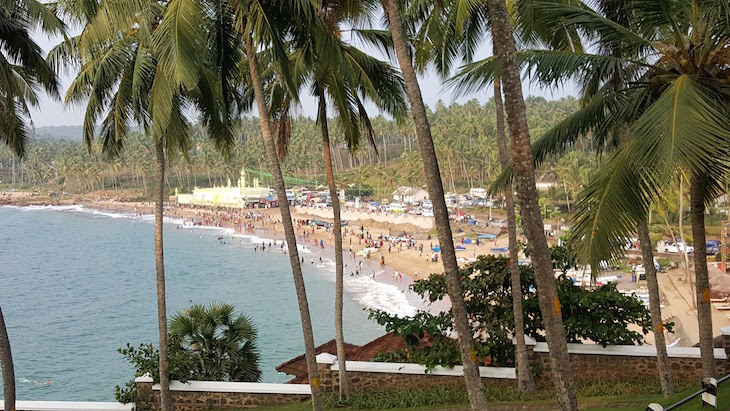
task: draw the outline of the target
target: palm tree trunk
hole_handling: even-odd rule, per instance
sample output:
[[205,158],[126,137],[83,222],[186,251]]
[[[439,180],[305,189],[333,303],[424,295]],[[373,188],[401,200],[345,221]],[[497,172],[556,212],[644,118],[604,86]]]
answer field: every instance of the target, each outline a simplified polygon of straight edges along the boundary
[[438,163],[425,108],[416,74],[411,62],[402,26],[398,0],[386,0],[384,10],[389,22],[398,61],[403,74],[414,120],[414,124],[423,161],[428,187],[428,191],[433,204],[434,215],[446,278],[447,288],[452,305],[455,329],[458,335],[458,345],[461,353],[465,382],[471,407],[475,410],[486,410],[487,404],[473,346],[472,332],[468,320],[450,225]]
[[535,174],[519,68],[516,63],[516,50],[508,14],[504,0],[489,0],[488,4],[492,21],[493,43],[498,59],[504,87],[505,104],[510,132],[513,165],[523,226],[527,237],[538,290],[539,304],[543,317],[558,405],[561,410],[578,410],[578,403],[574,387],[560,305],[548,245],[544,233],[535,180]]
[[263,85],[255,53],[250,37],[244,41],[249,64],[249,69],[259,113],[259,117],[264,144],[270,167],[284,228],[301,319],[305,348],[305,355],[314,411],[324,411],[324,405],[317,368],[314,340],[310,314],[302,272],[297,248],[296,237],[286,193],[286,189],[277,154],[270,122],[270,118],[264,95]]
[[[692,281],[687,248],[687,244],[685,240],[683,228],[683,213],[684,185],[683,183],[684,179],[682,174],[680,173],[679,203],[679,221],[678,221],[680,237],[683,245],[683,249],[677,251],[683,254],[684,259],[687,281],[690,286],[690,293],[692,293]],[[676,241],[674,245],[677,245]]]
[[334,221],[333,225],[335,245],[336,279],[335,314],[335,335],[340,381],[339,388],[340,400],[346,400],[349,396],[349,385],[346,372],[346,362],[344,348],[343,317],[343,277],[344,273],[342,228],[339,199],[336,188],[332,165],[324,90],[318,88],[319,113],[318,114],[323,141],[323,149],[326,172],[326,176],[332,202]]
[[669,366],[663,323],[662,322],[659,290],[656,270],[654,264],[654,259],[652,246],[647,222],[643,221],[638,224],[637,230],[643,259],[643,264],[646,276],[649,295],[649,302],[652,325],[655,337],[655,344],[657,351],[657,366],[663,395],[666,397],[672,396],[674,392],[671,373]]
[[165,275],[163,243],[163,229],[165,166],[164,143],[162,136],[157,136],[155,143],[157,166],[157,177],[155,215],[155,252],[158,314],[159,350],[160,394],[162,411],[173,411],[172,403],[169,386],[168,338],[166,310]]
[[696,294],[698,316],[702,374],[703,378],[715,377],[716,371],[714,356],[713,341],[712,316],[710,301],[710,288],[705,248],[706,239],[704,215],[705,209],[704,199],[706,191],[706,175],[692,177],[690,184],[691,221],[693,237],[695,246],[694,259],[695,266]]
[[[534,391],[536,388],[529,365],[529,361],[525,341],[523,312],[522,305],[523,299],[521,285],[521,277],[518,258],[518,250],[515,209],[514,205],[512,184],[508,184],[504,193],[506,201],[510,260],[511,285],[513,304],[513,312],[515,323],[515,337],[516,341],[515,354],[518,382],[518,390],[528,392]],[[509,165],[510,161],[506,143],[506,137],[504,129],[504,111],[501,94],[501,80],[497,77],[494,81],[494,97],[496,113],[497,139],[500,160],[503,172]]]
[[5,323],[3,314],[0,307],[0,366],[2,373],[4,405],[4,410],[15,411],[15,398],[16,394],[14,369],[10,344]]

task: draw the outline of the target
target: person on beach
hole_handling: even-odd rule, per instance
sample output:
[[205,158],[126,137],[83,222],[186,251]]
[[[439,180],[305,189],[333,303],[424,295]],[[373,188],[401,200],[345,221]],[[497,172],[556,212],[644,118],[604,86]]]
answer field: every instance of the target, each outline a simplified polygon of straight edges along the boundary
[[383,265],[385,265],[385,260],[383,255],[381,254],[380,264]]

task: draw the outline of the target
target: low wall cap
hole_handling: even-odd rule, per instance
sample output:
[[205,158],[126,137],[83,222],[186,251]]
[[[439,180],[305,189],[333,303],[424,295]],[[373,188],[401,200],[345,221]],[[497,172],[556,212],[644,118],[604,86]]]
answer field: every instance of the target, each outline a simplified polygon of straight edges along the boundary
[[336,361],[337,357],[334,355],[327,353],[321,353],[316,356],[316,363],[319,364],[334,364]]
[[729,327],[725,327],[720,329],[722,335],[726,336],[730,336],[730,325]]
[[150,374],[151,373],[145,373],[143,376],[135,378],[135,383],[153,383],[153,379]]
[[[527,335],[524,336],[526,346],[533,346],[537,344],[537,340]],[[516,339],[516,337],[513,337],[512,340],[512,344],[515,345],[517,344]]]

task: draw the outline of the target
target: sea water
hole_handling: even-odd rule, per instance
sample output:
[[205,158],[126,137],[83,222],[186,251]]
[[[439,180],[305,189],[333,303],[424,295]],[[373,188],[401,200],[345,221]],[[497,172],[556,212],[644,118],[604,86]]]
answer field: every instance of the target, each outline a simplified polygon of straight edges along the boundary
[[[4,314],[12,349],[19,400],[112,401],[114,386],[132,379],[134,370],[117,351],[120,346],[158,341],[153,217],[91,210],[80,206],[54,207],[0,207],[0,305]],[[263,382],[284,382],[292,377],[277,372],[274,367],[304,352],[300,318],[288,255],[282,254],[278,243],[268,251],[254,250],[254,244],[271,241],[218,229],[179,228],[179,223],[172,221],[165,224],[164,241],[168,316],[193,304],[216,302],[230,303],[251,318],[257,329]],[[380,308],[399,315],[412,315],[416,311],[414,298],[392,284],[378,282],[367,276],[345,277],[344,328],[346,342],[363,344],[383,334],[385,330],[368,319],[366,308]],[[326,259],[320,264],[318,255],[302,249],[304,275],[316,342],[320,344],[334,337],[334,263]]]

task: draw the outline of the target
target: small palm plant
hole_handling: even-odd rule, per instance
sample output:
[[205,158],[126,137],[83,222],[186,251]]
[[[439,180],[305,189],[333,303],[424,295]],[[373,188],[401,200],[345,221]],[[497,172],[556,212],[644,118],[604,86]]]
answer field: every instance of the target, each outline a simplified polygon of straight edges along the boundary
[[193,352],[199,360],[197,376],[205,380],[249,382],[258,382],[261,377],[261,371],[259,367],[259,353],[256,343],[257,333],[250,318],[242,314],[236,314],[234,306],[230,304],[220,303],[213,303],[206,305],[197,304],[175,314],[171,320],[169,329],[172,337],[180,342],[183,349]]

